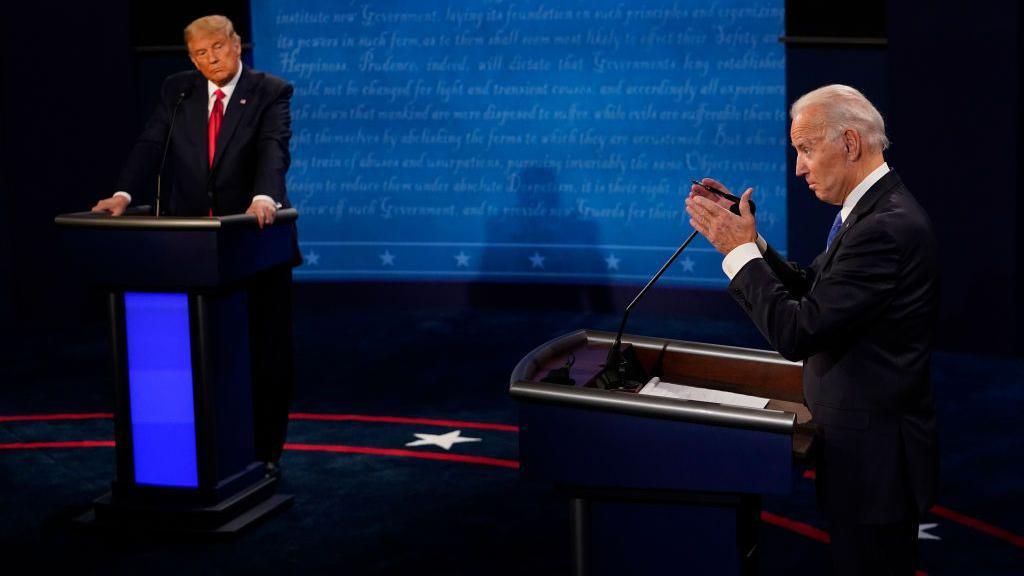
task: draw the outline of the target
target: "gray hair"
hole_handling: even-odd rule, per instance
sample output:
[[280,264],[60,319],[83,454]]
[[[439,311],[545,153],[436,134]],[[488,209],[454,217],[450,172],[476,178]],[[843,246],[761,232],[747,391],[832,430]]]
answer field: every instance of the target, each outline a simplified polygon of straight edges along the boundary
[[827,136],[833,139],[837,138],[847,129],[857,130],[868,147],[882,151],[888,148],[889,141],[886,135],[884,121],[880,113],[861,92],[852,87],[839,84],[832,84],[814,90],[802,96],[791,106],[790,117],[794,118],[808,108],[819,108],[823,115],[823,123]]
[[184,30],[184,38],[186,45],[195,34],[206,34],[223,31],[228,38],[232,40],[238,38],[232,22],[227,17],[220,15],[209,15],[197,19],[190,23]]

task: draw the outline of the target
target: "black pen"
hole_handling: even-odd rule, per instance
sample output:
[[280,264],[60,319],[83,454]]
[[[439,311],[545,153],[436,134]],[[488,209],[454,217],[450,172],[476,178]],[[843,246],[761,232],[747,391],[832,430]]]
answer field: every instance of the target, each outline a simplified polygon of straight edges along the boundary
[[[692,183],[703,188],[708,191],[718,195],[728,200],[733,203],[729,210],[736,214],[739,214],[739,206],[740,198],[731,194],[704,184],[695,180],[691,180]],[[754,202],[752,201],[748,201],[751,214],[755,214],[756,208]]]

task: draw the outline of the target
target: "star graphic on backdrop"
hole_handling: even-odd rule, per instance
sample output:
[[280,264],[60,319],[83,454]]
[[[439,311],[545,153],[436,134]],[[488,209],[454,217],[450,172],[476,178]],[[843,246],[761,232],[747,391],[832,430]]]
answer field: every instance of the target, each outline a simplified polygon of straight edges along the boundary
[[319,261],[320,255],[314,251],[311,250],[309,253],[303,256],[306,265],[313,266],[318,265]]
[[608,270],[619,270],[619,265],[620,259],[613,254],[609,254],[609,256],[603,260],[606,262]]
[[395,255],[391,254],[389,250],[385,250],[385,252],[378,255],[381,260],[382,266],[394,266]]
[[931,534],[928,531],[938,526],[936,523],[926,523],[922,524],[919,524],[918,540],[941,540],[941,537]]
[[471,442],[480,442],[481,438],[461,437],[461,430],[455,430],[441,435],[416,433],[414,435],[419,439],[408,443],[405,446],[418,446],[435,445],[442,448],[447,451],[456,443]]
[[455,258],[457,267],[468,267],[470,258],[471,257],[460,250],[459,254],[455,255],[454,258]]
[[684,260],[680,261],[682,265],[684,272],[694,272],[695,262],[687,255]]
[[544,263],[545,257],[540,255],[539,253],[535,251],[534,255],[528,258],[531,262],[531,268],[544,268]]

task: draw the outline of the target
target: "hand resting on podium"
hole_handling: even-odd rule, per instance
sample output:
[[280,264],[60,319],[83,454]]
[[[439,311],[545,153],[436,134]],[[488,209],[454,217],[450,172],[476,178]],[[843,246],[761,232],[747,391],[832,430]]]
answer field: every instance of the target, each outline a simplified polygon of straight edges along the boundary
[[108,212],[113,216],[122,216],[131,201],[123,195],[114,195],[108,198],[100,200],[96,205],[91,208],[91,212]]

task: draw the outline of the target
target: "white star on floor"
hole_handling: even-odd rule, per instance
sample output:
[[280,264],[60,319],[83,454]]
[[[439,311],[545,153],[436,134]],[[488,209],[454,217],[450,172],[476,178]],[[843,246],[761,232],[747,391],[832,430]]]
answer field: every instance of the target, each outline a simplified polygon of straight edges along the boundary
[[918,540],[941,540],[941,537],[931,534],[928,531],[936,527],[937,527],[937,523],[925,523],[923,524],[919,524]]
[[480,442],[481,438],[460,437],[461,430],[454,430],[454,431],[439,435],[417,433],[413,434],[419,439],[408,443],[405,446],[416,446],[435,445],[442,448],[447,451],[451,449],[453,444],[467,442]]
[[378,255],[381,260],[382,266],[394,266],[395,255],[391,254],[389,250],[387,250],[383,253]]
[[538,252],[535,252],[533,256],[529,257],[529,259],[531,262],[532,268],[544,268],[544,263],[545,257],[540,255]]
[[682,265],[684,272],[694,272],[695,261],[694,261],[687,255],[684,260],[680,261]]
[[470,258],[471,257],[460,250],[459,254],[455,255],[456,263],[457,267],[468,267]]
[[304,260],[306,265],[313,266],[318,265],[320,255],[314,251],[311,250],[308,254],[304,255]]
[[603,260],[606,262],[608,270],[619,270],[619,265],[620,259],[613,254],[609,254],[609,256]]

